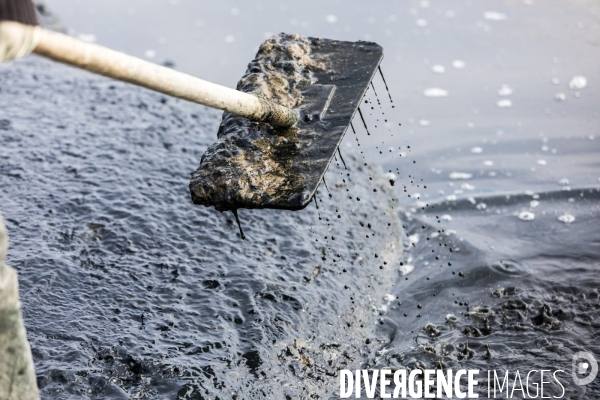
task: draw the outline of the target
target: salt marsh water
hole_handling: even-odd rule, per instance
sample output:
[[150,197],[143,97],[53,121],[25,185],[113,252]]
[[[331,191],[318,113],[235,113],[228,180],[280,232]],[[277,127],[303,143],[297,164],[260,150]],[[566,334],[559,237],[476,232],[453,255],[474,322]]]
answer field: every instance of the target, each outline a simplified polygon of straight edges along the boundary
[[[1,207],[12,239],[7,262],[19,270],[24,313],[43,398],[335,398],[338,368],[396,368],[563,369],[570,372],[572,355],[581,349],[600,356],[599,327],[599,110],[598,4],[591,1],[430,1],[366,3],[332,2],[272,3],[220,2],[217,6],[183,1],[124,1],[78,2],[55,0],[47,3],[76,35],[159,62],[225,85],[234,86],[266,33],[282,31],[350,40],[373,40],[385,47],[384,74],[394,102],[386,98],[383,81],[376,79],[361,108],[369,133],[357,117],[341,148],[348,170],[334,162],[317,197],[320,206],[299,212],[239,211],[248,241],[242,243],[233,216],[191,205],[186,184],[204,149],[215,139],[220,114],[36,59],[0,66]],[[567,398],[594,398],[600,391],[598,381],[582,388],[565,379]]]

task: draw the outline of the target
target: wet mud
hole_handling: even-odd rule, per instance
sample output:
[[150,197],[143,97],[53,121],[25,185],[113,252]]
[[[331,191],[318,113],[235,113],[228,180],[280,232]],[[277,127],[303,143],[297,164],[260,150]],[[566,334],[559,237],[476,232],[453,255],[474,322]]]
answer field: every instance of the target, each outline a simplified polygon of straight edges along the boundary
[[188,174],[214,138],[220,119],[220,113],[33,57],[0,67],[0,107],[3,111],[0,127],[0,202],[12,243],[6,260],[19,272],[23,313],[42,397],[55,399],[158,398],[202,399],[219,398],[326,398],[336,391],[338,368],[359,368],[380,345],[375,332],[397,276],[396,267],[402,257],[402,232],[392,190],[379,169],[366,164],[350,150],[344,150],[345,167],[333,162],[327,174],[328,190],[322,185],[314,197],[320,208],[309,207],[299,212],[272,210],[237,210],[248,240],[242,242],[233,215],[194,205],[189,201]]

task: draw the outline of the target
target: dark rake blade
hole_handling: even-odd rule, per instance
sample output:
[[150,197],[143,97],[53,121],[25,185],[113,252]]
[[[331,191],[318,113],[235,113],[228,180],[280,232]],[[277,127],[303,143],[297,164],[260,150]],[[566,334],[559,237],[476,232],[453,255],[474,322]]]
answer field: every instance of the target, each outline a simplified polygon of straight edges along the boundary
[[[208,148],[201,161],[200,166],[192,175],[190,186],[192,201],[196,204],[212,206],[221,211],[242,208],[266,208],[296,210],[304,209],[311,201],[342,140],[383,57],[383,50],[379,45],[369,42],[348,42],[324,39],[299,38],[311,44],[310,57],[319,62],[319,68],[311,69],[313,84],[298,88],[302,94],[302,100],[298,108],[301,118],[296,127],[277,131],[271,126],[252,122],[244,118],[225,113],[218,134],[218,141]],[[270,66],[289,76],[290,64],[278,59]],[[243,79],[255,73],[261,49],[250,66]],[[266,41],[261,48],[271,40],[294,40],[300,36],[282,34]],[[241,86],[239,90],[256,92],[256,86]]]

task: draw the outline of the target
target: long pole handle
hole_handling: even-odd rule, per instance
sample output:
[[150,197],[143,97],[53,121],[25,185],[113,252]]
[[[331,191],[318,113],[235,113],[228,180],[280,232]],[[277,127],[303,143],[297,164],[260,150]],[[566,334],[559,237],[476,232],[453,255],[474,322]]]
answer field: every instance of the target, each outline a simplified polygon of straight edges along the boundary
[[0,61],[23,57],[30,52],[38,54],[56,61],[115,79],[140,86],[175,97],[232,113],[259,122],[266,122],[276,126],[288,127],[296,124],[298,120],[298,112],[253,95],[216,84],[98,45],[84,42],[67,35],[47,30],[37,26],[27,25],[11,21],[0,21]]

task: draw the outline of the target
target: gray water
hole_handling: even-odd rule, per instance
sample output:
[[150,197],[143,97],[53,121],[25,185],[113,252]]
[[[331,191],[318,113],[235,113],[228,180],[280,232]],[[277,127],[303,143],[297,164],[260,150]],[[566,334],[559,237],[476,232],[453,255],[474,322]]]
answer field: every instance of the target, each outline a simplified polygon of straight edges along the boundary
[[[350,130],[341,148],[350,171],[334,163],[326,178],[333,199],[322,185],[319,211],[312,206],[301,212],[239,211],[249,241],[241,242],[233,216],[191,205],[186,184],[202,153],[215,138],[220,114],[158,95],[35,59],[0,66],[1,137],[0,204],[12,239],[7,261],[19,271],[24,314],[43,398],[335,398],[339,368],[457,367],[502,370],[563,369],[570,373],[572,355],[581,349],[599,356],[599,142],[598,134],[600,6],[594,1],[431,1],[366,3],[350,2],[255,3],[234,1],[210,5],[189,1],[129,1],[73,2],[54,0],[48,3],[74,34],[161,63],[168,61],[180,70],[233,87],[267,32],[291,31],[306,35],[378,41],[386,52],[383,68],[394,102],[388,101],[382,81],[376,79],[363,107],[371,135],[355,120],[358,142]],[[599,380],[580,388],[565,376],[566,398],[598,398]]]

